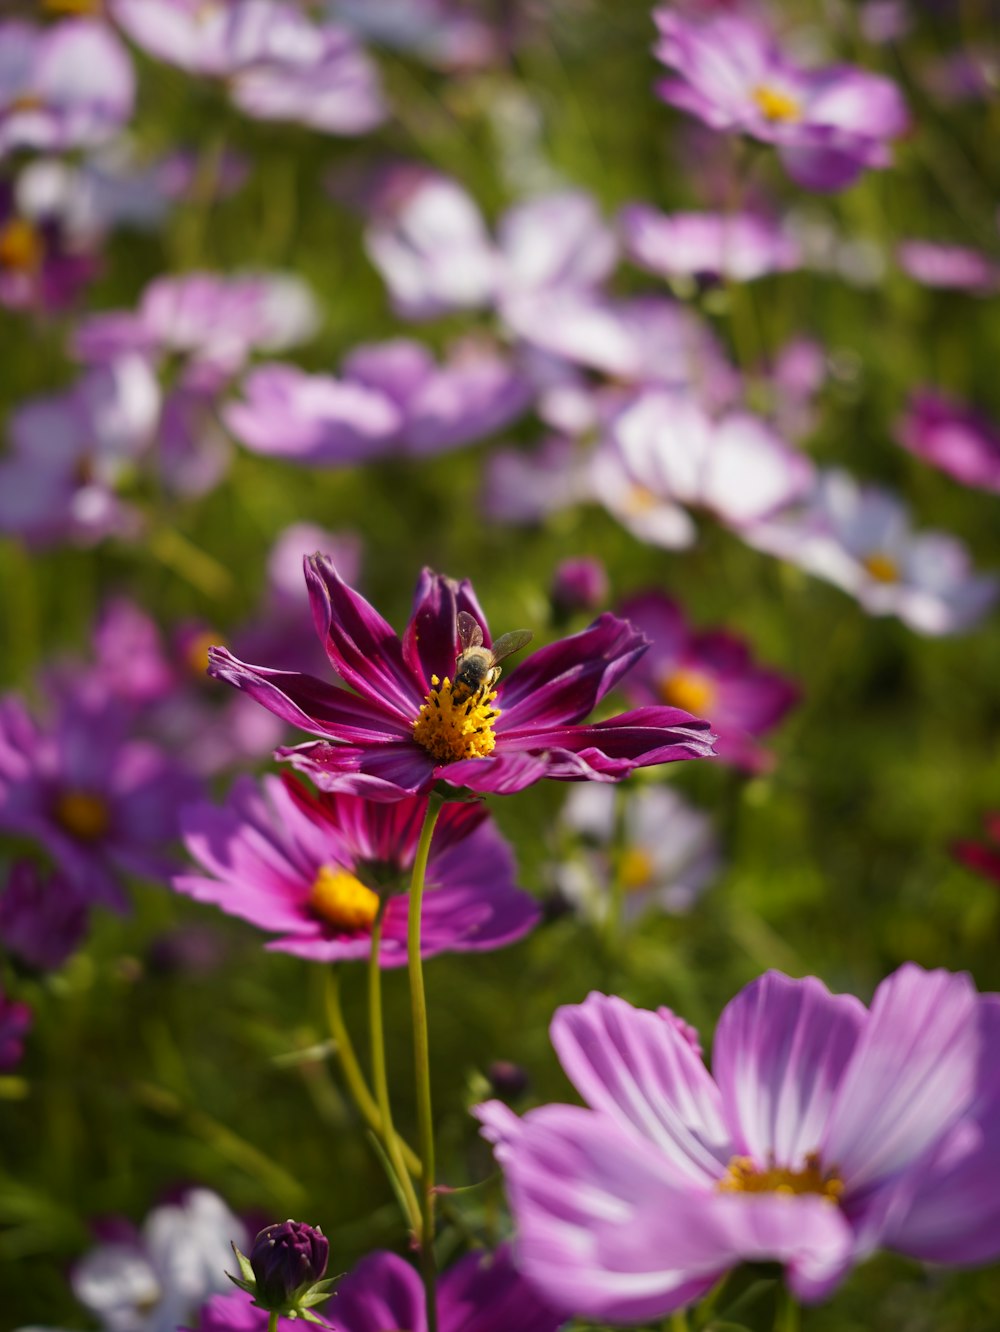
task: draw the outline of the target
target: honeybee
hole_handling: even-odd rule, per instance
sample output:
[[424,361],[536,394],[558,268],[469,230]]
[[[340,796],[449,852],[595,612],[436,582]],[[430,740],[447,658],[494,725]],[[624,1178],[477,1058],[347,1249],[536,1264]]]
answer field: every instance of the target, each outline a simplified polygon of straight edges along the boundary
[[470,697],[482,689],[487,692],[495,684],[501,673],[500,662],[525,646],[532,638],[531,631],[519,630],[501,635],[490,648],[483,646],[483,631],[477,620],[469,612],[459,611],[457,615],[458,634],[461,650],[456,660],[453,687],[453,697],[458,703]]

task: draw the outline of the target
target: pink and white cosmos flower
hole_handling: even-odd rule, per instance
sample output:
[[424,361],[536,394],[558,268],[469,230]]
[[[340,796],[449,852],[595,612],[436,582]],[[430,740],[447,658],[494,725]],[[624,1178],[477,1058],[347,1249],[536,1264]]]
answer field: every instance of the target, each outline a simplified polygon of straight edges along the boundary
[[1000,1144],[1000,1075],[1000,997],[978,996],[968,976],[906,965],[879,986],[869,1009],[851,995],[834,995],[816,978],[796,980],[772,971],[750,984],[726,1007],[714,1036],[712,1077],[674,1014],[636,1009],[622,999],[593,993],[582,1004],[558,1009],[550,1030],[560,1061],[587,1106],[547,1105],[519,1119],[496,1101],[477,1110],[503,1166],[516,1225],[516,1261],[554,1305],[599,1322],[650,1322],[701,1298],[726,1272],[745,1261],[778,1262],[795,1297],[810,1303],[827,1297],[854,1265],[884,1245],[938,1263],[978,1263],[1000,1254],[1000,1209],[992,1186]]
[[644,204],[633,204],[621,211],[620,224],[628,257],[644,268],[667,278],[689,277],[700,280],[750,281],[766,275],[794,270],[801,264],[800,247],[792,235],[779,223],[758,213],[705,213],[681,212],[667,215]]

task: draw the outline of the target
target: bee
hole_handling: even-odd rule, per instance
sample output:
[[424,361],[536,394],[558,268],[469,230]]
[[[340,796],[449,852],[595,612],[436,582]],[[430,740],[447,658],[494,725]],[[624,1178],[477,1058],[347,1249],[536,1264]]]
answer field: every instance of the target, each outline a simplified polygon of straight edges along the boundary
[[477,620],[469,612],[459,611],[457,615],[458,634],[461,650],[456,658],[453,697],[458,703],[482,690],[487,692],[495,684],[501,673],[500,662],[525,646],[532,638],[531,631],[519,630],[501,635],[490,648],[483,646],[483,631]]

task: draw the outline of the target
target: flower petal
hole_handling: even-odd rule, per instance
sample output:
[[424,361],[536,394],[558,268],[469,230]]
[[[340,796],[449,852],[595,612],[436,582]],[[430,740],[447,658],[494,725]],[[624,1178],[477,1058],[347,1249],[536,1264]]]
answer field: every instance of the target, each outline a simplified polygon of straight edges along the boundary
[[421,1332],[426,1328],[423,1286],[417,1271],[398,1255],[388,1252],[374,1252],[363,1259],[338,1283],[335,1304],[338,1332],[382,1332],[389,1328],[403,1328]]
[[772,971],[745,988],[723,1011],[713,1045],[713,1068],[725,1105],[726,1119],[739,1154],[750,1154],[761,1167],[773,1158],[780,1164],[798,1169],[807,1153],[816,1151],[823,1137],[830,1109],[866,1018],[865,1006],[851,995],[832,995],[815,977],[797,981]]
[[425,695],[429,692],[431,676],[436,674],[439,679],[454,676],[455,663],[460,650],[457,628],[457,613],[462,610],[472,615],[482,627],[485,645],[489,646],[491,641],[486,620],[468,580],[457,582],[424,568],[418,581],[413,613],[403,637],[403,655],[406,663]]
[[695,1183],[710,1188],[720,1176],[733,1150],[723,1115],[721,1096],[703,1062],[673,1024],[656,1013],[634,1008],[623,999],[594,992],[580,1005],[561,1007],[554,1016],[550,1036],[567,1076],[588,1103],[649,1140],[663,1155],[666,1172],[678,1184]]

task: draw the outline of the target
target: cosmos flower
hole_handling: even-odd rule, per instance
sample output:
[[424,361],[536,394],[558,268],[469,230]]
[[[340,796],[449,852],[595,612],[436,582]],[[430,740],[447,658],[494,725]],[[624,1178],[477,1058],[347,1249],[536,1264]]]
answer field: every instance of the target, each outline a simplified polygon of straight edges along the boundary
[[742,133],[776,147],[789,174],[800,185],[810,190],[835,191],[850,185],[864,170],[890,165],[889,141],[900,137],[910,127],[907,109],[898,88],[889,79],[845,64],[816,70],[801,69],[778,48],[765,27],[747,16],[718,15],[689,20],[665,5],[653,13],[660,33],[655,56],[674,73],[658,85],[659,95],[668,103],[694,115],[714,129]]
[[649,650],[622,686],[630,700],[637,705],[665,701],[708,718],[718,735],[717,752],[720,759],[752,772],[765,770],[773,764],[773,757],[757,739],[774,729],[798,700],[799,690],[788,677],[754,663],[748,642],[723,629],[697,630],[689,624],[681,606],[660,592],[652,590],[632,597],[620,607],[620,613],[651,641]]
[[436,174],[406,169],[384,187],[365,235],[366,250],[389,288],[394,308],[404,319],[428,319],[449,311],[499,306],[541,292],[587,290],[599,284],[614,267],[618,248],[593,199],[583,192],[567,191],[535,198],[510,209],[500,219],[495,242],[476,203],[456,180]]
[[731,412],[714,421],[692,395],[650,389],[638,395],[614,418],[594,461],[594,490],[609,510],[641,539],[670,547],[690,545],[697,531],[686,507],[708,509],[719,521],[740,531],[803,496],[812,484],[814,469],[807,457],[785,443],[764,420],[746,412]]
[[970,629],[983,617],[1000,593],[1000,579],[974,573],[967,548],[955,537],[936,531],[913,532],[909,513],[899,497],[879,486],[861,484],[844,471],[832,470],[821,473],[809,499],[742,532],[748,543],[792,562],[851,593],[870,615],[896,615],[915,631],[930,635],[952,634]]
[[131,476],[150,442],[160,406],[159,389],[144,360],[132,355],[85,373],[68,391],[32,398],[15,409],[8,426],[12,449],[0,462],[0,530],[16,534],[35,547],[62,544],[90,545],[110,535],[133,536],[139,528],[139,514],[117,496],[118,487]]
[[627,255],[639,265],[666,278],[689,277],[703,281],[713,280],[748,281],[770,274],[789,271],[799,266],[801,259],[798,244],[779,223],[757,213],[678,213],[667,215],[642,204],[634,204],[624,209],[619,217]]
[[175,1332],[211,1295],[231,1289],[225,1270],[233,1265],[231,1244],[246,1245],[246,1229],[218,1195],[206,1189],[192,1189],[175,1202],[152,1209],[140,1232],[97,1245],[74,1266],[70,1279],[76,1297],[98,1319],[106,1332]]
[[1000,286],[1000,266],[979,251],[957,245],[918,240],[900,242],[896,252],[899,265],[908,276],[927,287],[967,291],[979,295],[994,294]]
[[651,910],[679,913],[688,910],[720,870],[721,858],[711,819],[669,786],[647,785],[628,790],[621,807],[612,788],[588,783],[572,789],[560,815],[560,824],[584,840],[575,857],[563,856],[556,871],[556,885],[563,899],[598,921],[605,919],[611,906],[613,883],[620,885],[622,916],[632,922]]
[[19,858],[10,868],[7,884],[0,896],[0,941],[5,949],[33,969],[46,972],[60,968],[82,943],[88,930],[88,910],[65,877],[57,871],[44,875],[35,862]]
[[[343,794],[311,793],[295,778],[268,777],[259,789],[249,777],[237,781],[222,808],[206,803],[185,809],[181,820],[187,849],[204,873],[176,876],[174,886],[181,892],[226,911],[278,936],[267,947],[317,961],[367,959],[371,950],[371,934],[381,903],[385,902],[380,964],[385,967],[406,965],[408,896],[405,892],[427,806],[426,796],[410,797],[387,804]],[[515,888],[513,855],[481,805],[451,803],[443,810],[431,845],[422,928],[422,953],[426,958],[444,951],[478,951],[499,948],[525,935],[539,919],[539,909],[528,895]]]
[[647,644],[624,622],[606,613],[581,633],[541,648],[496,682],[490,669],[479,685],[456,678],[460,655],[459,614],[478,624],[487,651],[493,640],[469,582],[458,583],[425,570],[418,583],[413,613],[402,641],[373,607],[343,581],[330,559],[317,554],[305,562],[314,620],[332,663],[349,689],[335,688],[313,677],[244,664],[224,649],[212,649],[210,673],[247,693],[288,722],[322,738],[280,753],[326,789],[390,801],[431,790],[438,782],[483,793],[510,794],[543,779],[617,781],[637,767],[711,754],[709,726],[674,707],[647,707],[588,725],[579,725],[642,653]]
[[495,63],[502,54],[506,44],[497,28],[504,22],[500,18],[492,22],[488,16],[454,4],[454,0],[384,0],[376,7],[364,0],[334,0],[333,13],[337,20],[366,39],[392,49],[400,50],[436,68],[448,71],[478,69]]
[[136,44],[154,56],[192,73],[222,80],[233,104],[255,119],[293,121],[333,135],[357,135],[369,131],[384,120],[386,112],[376,68],[346,30],[328,23],[313,23],[297,5],[270,0],[109,0],[110,13]]
[[96,276],[99,268],[99,258],[90,248],[74,243],[58,213],[41,201],[34,207],[27,207],[19,179],[17,190],[0,181],[0,304],[12,309],[57,312],[71,307],[79,295]]
[[[437,1286],[438,1332],[558,1332],[564,1320],[545,1304],[543,1300],[512,1266],[508,1250],[503,1248],[493,1255],[470,1253],[439,1275]],[[377,1250],[363,1259],[339,1283],[330,1301],[320,1312],[341,1332],[427,1332],[424,1287],[416,1270],[399,1255]],[[253,1307],[249,1296],[242,1293],[213,1299],[203,1311],[194,1332],[266,1332],[267,1312]],[[278,1320],[279,1332],[292,1332],[298,1325],[288,1320]]]
[[34,720],[18,697],[10,695],[0,699],[0,828],[33,839],[49,854],[81,900],[127,910],[122,874],[133,874],[162,881],[177,867],[167,848],[176,837],[179,806],[197,797],[200,788],[194,778],[154,745],[130,737],[131,711],[93,681],[59,694],[51,721],[41,724]]
[[994,423],[971,407],[931,388],[919,388],[912,393],[903,417],[897,427],[897,439],[907,449],[966,485],[1000,493],[1000,431]]
[[312,465],[328,465],[367,461],[393,450],[421,456],[458,447],[506,426],[527,408],[532,389],[513,363],[491,346],[471,342],[454,348],[440,367],[427,347],[405,338],[357,347],[345,361],[342,378],[307,373],[291,365],[263,365],[244,380],[242,399],[226,406],[223,417],[232,433],[250,450]]
[[9,1072],[20,1063],[24,1050],[24,1040],[33,1022],[32,1009],[25,1003],[8,999],[0,988],[0,1073]]
[[73,19],[42,28],[15,19],[0,22],[0,48],[4,52],[0,68],[0,158],[17,150],[57,152],[93,146],[112,138],[131,118],[135,96],[135,75],[126,49],[107,24],[86,19]]
[[[623,1000],[594,993],[582,1004],[557,1010],[551,1036],[566,1072],[590,1108],[550,1104],[516,1119],[506,1107],[491,1102],[478,1111],[504,1168],[517,1230],[516,1259],[527,1277],[558,1306],[601,1322],[651,1322],[702,1297],[727,1271],[745,1261],[778,1261],[796,1298],[810,1303],[827,1297],[854,1264],[885,1244],[936,1262],[978,1262],[1000,1254],[1000,1216],[986,1170],[1000,1148],[997,1107],[998,998],[977,995],[968,977],[906,965],[879,986],[869,1009],[850,995],[833,995],[815,978],[795,980],[771,971],[745,988],[724,1010],[713,1041],[713,1079],[672,1013],[637,1010]],[[947,1205],[938,1210],[935,1186],[947,1191]]]

